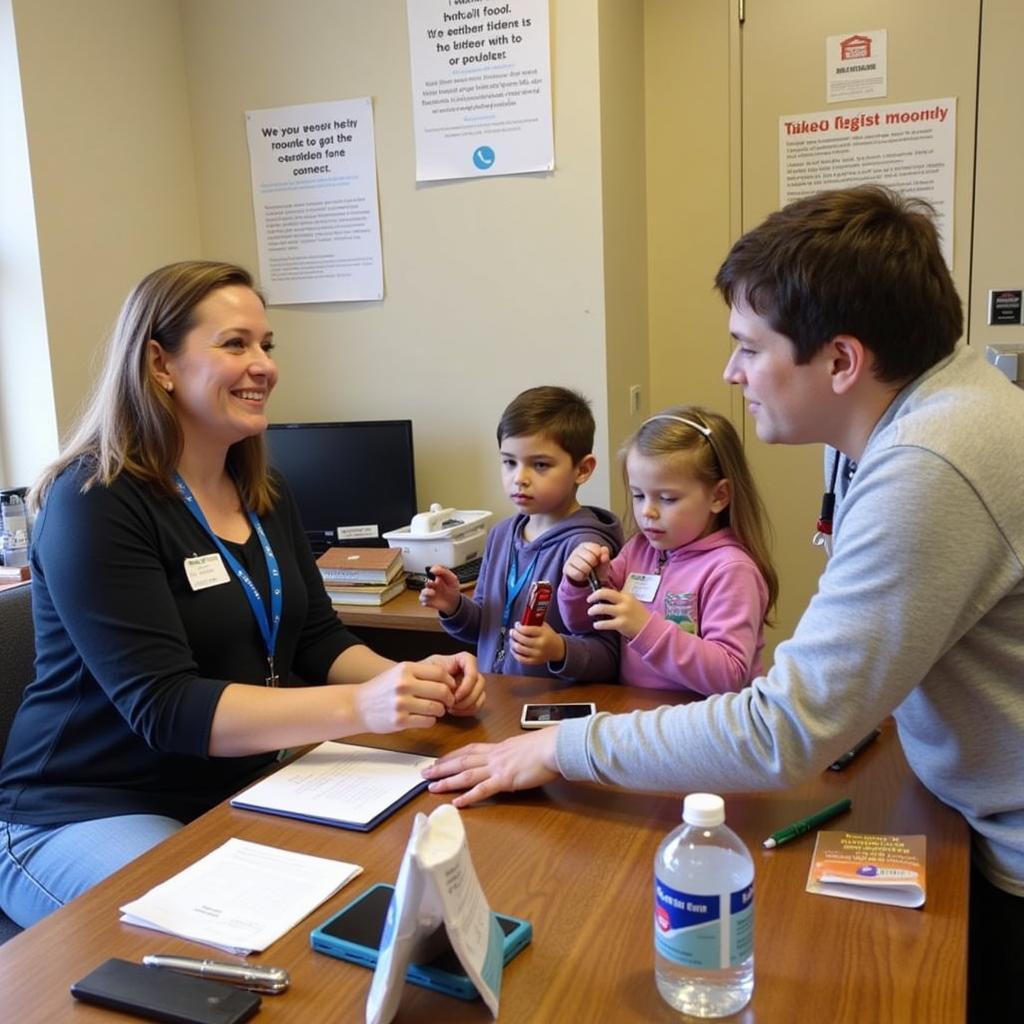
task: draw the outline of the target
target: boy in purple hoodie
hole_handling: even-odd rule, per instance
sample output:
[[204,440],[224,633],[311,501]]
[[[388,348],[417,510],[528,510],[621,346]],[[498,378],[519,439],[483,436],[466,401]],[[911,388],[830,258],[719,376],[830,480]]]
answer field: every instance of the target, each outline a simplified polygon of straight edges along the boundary
[[489,531],[473,599],[463,596],[454,573],[440,565],[430,567],[435,578],[420,591],[421,604],[438,609],[445,632],[465,642],[476,643],[479,666],[483,672],[556,677],[578,681],[614,680],[618,669],[617,638],[612,634],[574,633],[567,629],[553,599],[541,626],[519,625],[532,581],[548,580],[556,588],[562,577],[564,562],[578,544],[588,541],[618,552],[624,539],[619,521],[610,511],[579,504],[576,490],[592,475],[597,461],[592,453],[595,424],[588,402],[578,393],[561,387],[541,386],[522,392],[506,407],[497,428],[503,485],[518,512]]

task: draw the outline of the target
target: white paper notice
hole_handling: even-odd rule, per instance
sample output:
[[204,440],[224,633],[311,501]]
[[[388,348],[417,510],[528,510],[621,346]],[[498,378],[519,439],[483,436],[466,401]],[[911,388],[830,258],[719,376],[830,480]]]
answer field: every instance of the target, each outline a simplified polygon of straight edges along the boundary
[[826,37],[826,78],[827,102],[831,103],[861,99],[886,97],[887,93],[887,30],[876,30]]
[[123,922],[147,927],[245,955],[264,949],[292,928],[363,869],[356,865],[231,838],[226,843],[136,900],[121,906]]
[[953,260],[953,216],[956,128],[956,98],[949,98],[900,104],[863,107],[786,116],[779,118],[780,206],[822,190],[872,183],[885,185],[906,196],[925,199],[935,208],[943,255],[950,268]]
[[383,298],[383,284],[372,105],[369,97],[246,112],[246,118],[262,291],[270,305],[340,301],[377,300]]
[[547,171],[554,167],[551,103],[548,0],[407,0],[416,152],[416,179],[421,181]]

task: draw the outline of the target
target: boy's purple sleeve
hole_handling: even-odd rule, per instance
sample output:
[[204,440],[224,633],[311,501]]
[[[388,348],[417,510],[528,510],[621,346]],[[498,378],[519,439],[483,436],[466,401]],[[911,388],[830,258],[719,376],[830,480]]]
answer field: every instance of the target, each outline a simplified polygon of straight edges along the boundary
[[451,615],[439,614],[439,621],[446,633],[465,643],[477,644],[480,632],[483,600],[489,589],[489,580],[493,551],[493,541],[499,531],[493,530],[488,533],[472,600],[461,594],[456,608]]

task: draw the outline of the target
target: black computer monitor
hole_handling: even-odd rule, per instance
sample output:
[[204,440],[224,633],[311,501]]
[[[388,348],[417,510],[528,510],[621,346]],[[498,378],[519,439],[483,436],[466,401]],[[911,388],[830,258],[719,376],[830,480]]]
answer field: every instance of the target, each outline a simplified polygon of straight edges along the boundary
[[271,424],[266,434],[270,463],[286,478],[296,500],[304,528],[317,556],[331,546],[386,546],[383,533],[409,524],[417,511],[413,449],[412,426],[410,419],[348,422]]

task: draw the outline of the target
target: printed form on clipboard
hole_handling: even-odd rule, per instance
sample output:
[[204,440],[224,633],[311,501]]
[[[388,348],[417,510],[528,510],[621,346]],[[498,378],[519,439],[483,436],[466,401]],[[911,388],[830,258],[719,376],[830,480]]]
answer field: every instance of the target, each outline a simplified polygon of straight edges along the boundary
[[429,756],[328,740],[241,792],[230,801],[233,807],[308,820],[360,831],[369,831],[427,786],[420,772],[436,759]]

